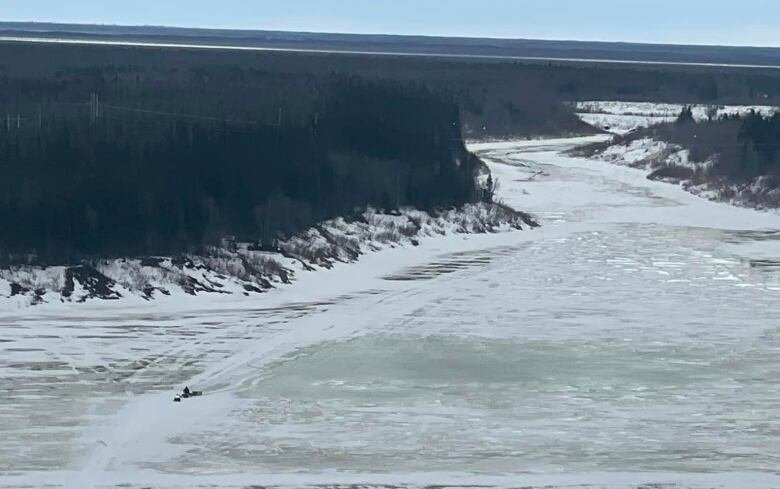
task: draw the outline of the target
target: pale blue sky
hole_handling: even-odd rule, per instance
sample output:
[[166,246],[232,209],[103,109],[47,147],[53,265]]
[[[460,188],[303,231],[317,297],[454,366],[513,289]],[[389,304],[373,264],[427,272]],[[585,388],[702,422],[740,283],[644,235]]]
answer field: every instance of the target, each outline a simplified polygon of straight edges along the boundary
[[415,34],[559,39],[780,46],[780,0],[207,0],[0,0],[0,20],[69,22],[137,25],[162,25],[337,32]]

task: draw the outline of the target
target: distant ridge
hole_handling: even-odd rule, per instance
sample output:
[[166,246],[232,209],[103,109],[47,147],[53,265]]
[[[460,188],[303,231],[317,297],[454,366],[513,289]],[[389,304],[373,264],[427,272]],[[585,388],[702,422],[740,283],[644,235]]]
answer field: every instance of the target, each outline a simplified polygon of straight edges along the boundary
[[582,61],[598,61],[732,66],[739,67],[780,67],[780,48],[649,44],[606,42],[479,38],[346,34],[190,28],[154,26],[129,26],[12,22],[0,22],[0,38],[31,38],[197,45],[312,51],[414,55],[433,55],[495,58]]

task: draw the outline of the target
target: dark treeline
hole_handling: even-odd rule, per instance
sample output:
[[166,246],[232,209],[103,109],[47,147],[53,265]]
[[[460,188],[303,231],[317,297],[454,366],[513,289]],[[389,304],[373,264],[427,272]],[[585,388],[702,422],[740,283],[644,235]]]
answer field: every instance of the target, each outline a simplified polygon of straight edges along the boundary
[[752,114],[745,118],[740,128],[738,139],[740,141],[743,154],[739,166],[725,169],[728,171],[736,171],[749,178],[751,176],[770,175],[776,178],[776,185],[780,188],[780,113],[776,113],[770,117],[763,117],[756,114]]
[[[213,242],[226,234],[264,241],[368,204],[390,208],[406,204],[426,207],[461,203],[476,198],[472,175],[476,162],[464,149],[461,137],[489,137],[582,134],[596,131],[576,118],[566,100],[601,99],[702,102],[771,102],[780,100],[778,76],[769,72],[542,64],[371,56],[274,53],[100,46],[76,46],[0,43],[0,261],[25,261],[30,253],[49,263],[75,260],[86,255],[168,254]],[[750,135],[733,146],[747,148]],[[756,151],[756,162],[767,158]]]
[[780,105],[780,74],[776,70],[694,67],[674,67],[636,66],[607,67],[603,66],[577,67],[573,66],[561,67],[546,71],[540,69],[540,73],[563,99],[570,100],[607,100],[718,104],[755,104]]
[[[59,85],[58,100],[84,101],[89,95],[86,85],[99,90],[109,101],[126,100],[161,107],[175,107],[184,90],[194,96],[201,94],[202,106],[198,107],[187,97],[186,108],[239,117],[260,117],[266,122],[275,122],[279,105],[286,105],[284,118],[293,117],[298,107],[311,104],[317,91],[301,90],[328,75],[357,76],[368,79],[424,84],[430,91],[446,94],[458,104],[464,136],[483,137],[583,134],[593,130],[578,120],[563,102],[579,100],[623,100],[692,103],[780,105],[780,74],[776,70],[642,65],[564,64],[355,55],[331,55],[95,46],[32,45],[0,43],[0,82],[22,81],[30,94],[47,90],[49,80],[56,80]],[[263,91],[264,97],[246,97],[244,90],[250,88]],[[9,97],[0,91],[0,100],[9,101]],[[215,97],[216,86],[223,87]]]
[[34,113],[41,97],[52,99],[51,92],[56,89],[56,101],[85,102],[91,91],[97,91],[106,102],[178,111],[183,107],[206,114],[276,123],[280,107],[284,122],[302,122],[295,119],[301,114],[308,114],[318,95],[315,88],[319,80],[332,75],[361,77],[369,80],[421,84],[432,92],[451,98],[458,105],[463,132],[466,137],[551,135],[592,133],[593,129],[581,122],[563,102],[548,81],[535,75],[530,68],[510,63],[468,63],[459,61],[348,55],[327,55],[118,47],[0,44],[0,84],[21,84],[25,87],[0,92],[0,102],[6,102],[11,110],[26,102],[34,105],[28,109]]
[[[4,119],[0,128],[0,263],[66,263],[93,256],[128,256],[172,254],[194,250],[227,237],[265,242],[368,205],[391,209],[407,205],[426,208],[458,205],[478,198],[473,176],[479,160],[467,153],[461,139],[458,107],[451,101],[420,86],[337,77],[294,79],[287,84],[270,85],[263,90],[251,85],[236,92],[213,79],[230,76],[229,72],[189,72],[190,83],[155,83],[122,76],[121,70],[99,69],[32,83],[5,79],[1,92],[8,113],[15,108],[21,116]],[[132,111],[131,102],[157,108],[155,112]],[[263,119],[270,101],[275,101],[273,123]],[[94,92],[99,94],[99,104],[78,102]]]
[[774,181],[773,187],[780,187],[780,114],[765,116],[755,113],[744,116],[732,116],[714,117],[709,121],[696,123],[693,119],[690,108],[685,107],[676,123],[663,125],[642,131],[664,140],[681,146],[690,150],[692,160],[701,162],[711,160],[714,174],[725,177],[734,182],[745,182],[761,176],[771,177]]

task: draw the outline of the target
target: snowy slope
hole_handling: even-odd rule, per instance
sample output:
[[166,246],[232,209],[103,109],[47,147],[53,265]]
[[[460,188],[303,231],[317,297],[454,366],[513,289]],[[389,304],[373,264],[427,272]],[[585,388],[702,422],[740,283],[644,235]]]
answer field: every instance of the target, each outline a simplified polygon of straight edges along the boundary
[[712,174],[713,161],[695,161],[691,159],[689,150],[673,144],[637,135],[629,135],[616,138],[611,144],[603,143],[573,150],[571,154],[587,157],[591,159],[645,170],[649,179],[675,184],[696,195],[713,201],[726,202],[733,205],[764,209],[777,209],[780,205],[780,189],[766,177],[759,177],[745,183],[735,183]]
[[408,209],[390,215],[369,208],[358,218],[348,221],[342,218],[333,219],[290,238],[277,242],[272,249],[259,249],[251,244],[226,242],[204,256],[158,257],[102,260],[76,267],[18,267],[11,269],[0,269],[0,310],[67,303],[82,303],[93,299],[140,304],[152,300],[175,302],[181,300],[182,296],[225,295],[249,296],[289,284],[303,272],[332,268],[334,264],[355,262],[361,255],[399,246],[417,246],[422,239],[453,234],[505,232],[534,226],[535,222],[528,216],[497,204],[467,204],[460,209],[445,210],[432,213]]

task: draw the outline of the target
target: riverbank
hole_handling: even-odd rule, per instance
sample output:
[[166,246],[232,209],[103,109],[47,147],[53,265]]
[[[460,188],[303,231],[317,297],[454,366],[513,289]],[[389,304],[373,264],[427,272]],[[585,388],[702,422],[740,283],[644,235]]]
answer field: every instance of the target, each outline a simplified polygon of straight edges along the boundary
[[[571,155],[645,170],[648,179],[679,185],[691,193],[710,200],[757,209],[780,209],[780,182],[773,167],[774,142],[769,135],[772,131],[754,127],[756,124],[770,125],[772,115],[780,111],[780,107],[760,105],[689,105],[645,102],[591,101],[572,104],[581,120],[614,135],[610,138],[570,150]],[[765,141],[752,141],[753,137],[770,138]],[[677,121],[684,109],[686,119]]]
[[537,227],[538,223],[528,214],[497,204],[467,204],[459,209],[428,212],[408,209],[386,214],[370,208],[350,219],[340,218],[324,222],[301,233],[264,247],[255,243],[240,243],[226,240],[221,247],[213,247],[207,254],[170,257],[157,256],[127,259],[97,260],[74,266],[41,267],[29,266],[0,270],[0,308],[10,309],[67,303],[82,303],[92,300],[138,303],[155,300],[174,302],[185,296],[234,295],[252,296],[289,285],[301,274],[331,268],[338,263],[353,263],[363,255],[401,246],[419,246],[421,240],[437,236],[506,232]]
[[780,188],[777,177],[766,175],[739,181],[713,171],[716,154],[702,161],[695,160],[690,149],[652,136],[645,131],[638,131],[622,136],[618,136],[610,140],[570,150],[570,155],[626,166],[644,171],[648,179],[680,186],[685,190],[693,194],[706,199],[759,210],[772,210],[776,212],[780,207]]
[[[484,158],[501,184],[497,198],[537,215],[543,225],[536,231],[442,236],[420,241],[420,246],[389,249],[325,271],[301,275],[296,285],[269,293],[251,307],[239,297],[228,302],[170,312],[159,302],[118,313],[95,301],[56,313],[34,308],[1,319],[10,326],[4,336],[2,374],[8,392],[0,400],[0,486],[63,484],[67,487],[244,487],[259,483],[281,487],[350,484],[414,487],[434,485],[637,488],[648,484],[686,488],[768,489],[777,485],[773,412],[778,378],[776,355],[780,274],[750,265],[759,254],[770,261],[780,223],[775,215],[703,200],[670,185],[646,180],[643,171],[560,154],[583,141],[505,143],[471,148]],[[203,398],[173,404],[170,396],[184,385],[207,392]]]

